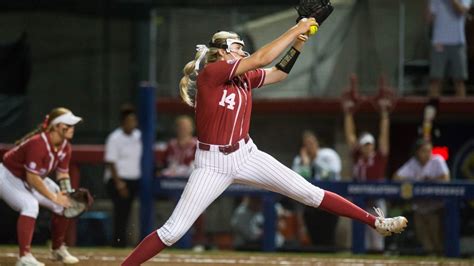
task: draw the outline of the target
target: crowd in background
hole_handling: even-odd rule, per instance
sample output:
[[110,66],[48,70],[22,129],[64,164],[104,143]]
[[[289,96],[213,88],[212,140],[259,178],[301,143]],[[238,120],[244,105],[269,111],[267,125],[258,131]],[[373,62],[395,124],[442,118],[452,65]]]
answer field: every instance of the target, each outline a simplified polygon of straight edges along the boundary
[[[126,104],[120,111],[120,126],[107,137],[105,157],[106,165],[105,180],[114,206],[113,217],[114,231],[112,245],[119,247],[127,246],[128,219],[132,202],[137,194],[140,169],[139,165],[141,145],[135,110]],[[351,178],[357,182],[377,182],[389,180],[386,169],[388,163],[390,122],[390,101],[382,99],[378,101],[379,117],[379,129],[377,141],[373,134],[364,131],[357,137],[354,102],[345,99],[341,104],[344,116],[343,123],[346,141],[352,160]],[[275,205],[278,232],[274,243],[278,248],[311,246],[319,251],[338,251],[337,238],[338,217],[285,199]],[[309,181],[326,181],[337,182],[341,180],[342,163],[340,155],[331,146],[321,146],[321,141],[314,132],[307,130],[302,132],[299,151],[294,158],[291,168]],[[187,178],[192,170],[197,141],[194,135],[193,119],[188,116],[178,116],[174,123],[175,137],[167,141],[156,161],[156,178]],[[443,157],[432,153],[431,132],[420,131],[419,139],[414,144],[412,158],[406,158],[406,163],[394,173],[393,180],[444,182],[449,181],[449,170]],[[242,250],[260,250],[262,243],[264,218],[261,198],[249,196],[236,201],[231,221],[234,248]],[[413,203],[415,232],[425,252],[432,254],[442,254],[442,223],[443,203],[435,201],[418,200]],[[198,220],[193,230],[195,250],[201,250],[211,247],[210,240],[206,239],[207,233],[205,213]],[[385,240],[371,230],[366,230],[366,249],[370,252],[382,253],[385,249]],[[371,199],[366,202],[367,207],[377,206],[385,210],[388,203],[382,199]],[[440,234],[427,234],[428,231]],[[433,114],[428,118],[434,120]]]

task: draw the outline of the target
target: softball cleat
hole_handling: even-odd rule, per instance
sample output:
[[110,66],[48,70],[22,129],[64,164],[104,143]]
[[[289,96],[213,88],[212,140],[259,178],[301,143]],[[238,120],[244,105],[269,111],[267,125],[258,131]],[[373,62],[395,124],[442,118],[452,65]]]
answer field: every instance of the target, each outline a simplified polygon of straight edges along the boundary
[[66,246],[64,245],[63,245],[58,249],[54,250],[53,249],[51,253],[52,257],[53,260],[60,261],[65,264],[75,264],[79,262],[79,259],[69,253]]
[[389,236],[393,234],[391,233],[401,233],[406,227],[408,223],[408,221],[405,217],[401,216],[399,216],[391,218],[385,218],[383,211],[379,208],[374,208],[375,212],[377,213],[378,217],[376,217],[375,226],[375,230],[380,234],[384,236]]

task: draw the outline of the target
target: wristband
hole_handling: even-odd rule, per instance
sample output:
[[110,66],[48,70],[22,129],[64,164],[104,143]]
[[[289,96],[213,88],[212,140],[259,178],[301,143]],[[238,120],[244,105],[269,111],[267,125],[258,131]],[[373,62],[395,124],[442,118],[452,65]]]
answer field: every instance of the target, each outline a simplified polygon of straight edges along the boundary
[[291,47],[291,48],[285,55],[281,60],[275,67],[280,70],[288,74],[289,74],[298,57],[300,53],[298,50],[293,47]]
[[74,192],[74,191],[71,186],[70,179],[68,178],[64,178],[60,180],[59,179],[60,190],[63,192],[70,193]]

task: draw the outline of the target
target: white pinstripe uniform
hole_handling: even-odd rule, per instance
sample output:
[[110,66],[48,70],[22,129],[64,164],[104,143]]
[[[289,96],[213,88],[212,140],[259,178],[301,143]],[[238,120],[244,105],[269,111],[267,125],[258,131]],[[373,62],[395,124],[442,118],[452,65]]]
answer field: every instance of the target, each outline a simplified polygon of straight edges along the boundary
[[158,235],[165,245],[170,246],[180,239],[188,230],[201,213],[220,195],[233,183],[245,184],[282,194],[309,206],[319,207],[325,191],[313,185],[266,153],[259,150],[248,136],[251,108],[251,95],[252,89],[263,85],[266,73],[261,69],[250,71],[237,77],[233,77],[240,60],[235,61],[220,61],[208,64],[199,74],[197,82],[198,87],[196,99],[196,120],[199,144],[195,156],[195,168],[172,215],[162,227],[157,230]]

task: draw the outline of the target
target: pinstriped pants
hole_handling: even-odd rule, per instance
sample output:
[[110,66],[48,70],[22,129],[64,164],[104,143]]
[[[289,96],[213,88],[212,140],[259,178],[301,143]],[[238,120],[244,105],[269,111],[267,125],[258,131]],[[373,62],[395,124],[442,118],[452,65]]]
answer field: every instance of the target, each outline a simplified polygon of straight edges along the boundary
[[202,212],[233,183],[244,184],[259,188],[269,190],[287,196],[308,206],[319,207],[325,191],[313,185],[296,173],[266,153],[259,150],[250,138],[247,144],[241,139],[239,149],[231,154],[226,155],[218,151],[217,146],[211,146],[210,151],[196,150],[195,163],[196,168],[191,175],[178,203],[171,216],[163,226],[157,230],[158,235],[165,245],[171,246],[185,234]]

